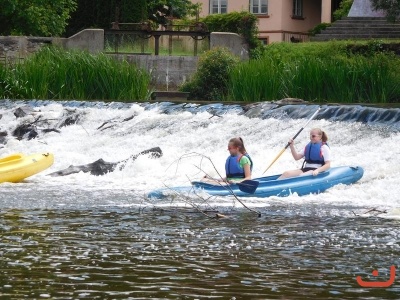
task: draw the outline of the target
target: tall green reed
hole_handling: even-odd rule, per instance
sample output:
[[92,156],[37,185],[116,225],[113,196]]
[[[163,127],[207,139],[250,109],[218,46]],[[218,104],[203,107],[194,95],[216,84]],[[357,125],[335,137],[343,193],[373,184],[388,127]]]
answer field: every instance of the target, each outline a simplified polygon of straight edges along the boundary
[[118,61],[103,54],[94,55],[81,51],[65,51],[58,48],[50,47],[42,49],[37,53],[29,57],[22,63],[7,71],[6,80],[8,84],[8,97],[22,99],[66,99],[89,100],[108,100],[129,101],[146,100],[149,94],[148,89],[150,81],[150,74],[125,61]]
[[290,97],[312,101],[350,103],[360,102],[367,103],[379,103],[398,102],[400,98],[400,77],[397,71],[400,65],[400,60],[392,55],[378,53],[368,57],[360,55],[315,56],[307,55],[295,58],[285,53],[263,57],[260,61],[251,61],[242,63],[231,73],[229,90],[231,94],[227,97],[231,100],[244,101],[256,101],[280,99]]
[[281,96],[283,88],[283,83],[282,81],[284,69],[281,63],[270,58],[266,57],[261,60],[252,60],[239,64],[230,74],[229,94],[228,98],[238,101],[250,101],[271,100],[279,98]]

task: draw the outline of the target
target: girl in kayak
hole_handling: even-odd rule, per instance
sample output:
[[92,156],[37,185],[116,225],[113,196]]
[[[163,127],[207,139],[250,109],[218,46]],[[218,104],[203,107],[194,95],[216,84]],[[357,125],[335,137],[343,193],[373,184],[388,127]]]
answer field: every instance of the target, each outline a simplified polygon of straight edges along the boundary
[[289,140],[290,149],[293,157],[296,161],[300,159],[305,158],[302,168],[297,170],[289,170],[284,172],[278,179],[282,179],[302,175],[308,175],[312,174],[314,176],[318,175],[319,173],[327,170],[330,168],[331,156],[331,152],[329,147],[327,144],[328,137],[327,137],[326,133],[319,128],[315,128],[310,131],[310,142],[306,146],[301,152],[297,152],[295,148],[293,139]]
[[243,139],[241,137],[230,139],[228,145],[228,150],[230,154],[226,161],[225,166],[226,176],[225,178],[217,179],[209,177],[208,175],[204,176],[203,181],[214,181],[232,183],[239,182],[251,179],[251,174],[253,167],[253,163],[244,146]]

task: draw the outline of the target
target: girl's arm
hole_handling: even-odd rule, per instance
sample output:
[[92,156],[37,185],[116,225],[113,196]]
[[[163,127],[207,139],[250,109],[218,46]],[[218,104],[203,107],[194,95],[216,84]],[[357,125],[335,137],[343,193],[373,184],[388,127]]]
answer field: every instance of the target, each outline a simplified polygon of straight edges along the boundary
[[303,158],[304,156],[304,154],[302,153],[298,153],[295,148],[294,145],[293,140],[290,141],[292,142],[288,141],[290,142],[290,147],[291,153],[293,157],[296,161]]
[[319,174],[319,173],[327,170],[330,169],[330,161],[327,162],[322,166],[314,170],[313,170],[312,174],[315,176]]
[[244,168],[245,178],[242,180],[251,180],[251,171],[250,164],[246,164],[242,167]]

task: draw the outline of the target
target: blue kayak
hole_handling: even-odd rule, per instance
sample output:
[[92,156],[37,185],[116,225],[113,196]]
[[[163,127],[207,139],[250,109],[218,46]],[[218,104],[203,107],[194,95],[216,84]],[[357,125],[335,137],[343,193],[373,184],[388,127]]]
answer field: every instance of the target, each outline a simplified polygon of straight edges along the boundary
[[[340,184],[350,185],[362,178],[364,171],[362,167],[358,166],[341,166],[331,168],[327,171],[321,173],[316,176],[311,175],[301,176],[278,180],[277,179],[280,175],[276,175],[258,178],[238,184],[232,184],[228,186],[216,185],[199,181],[192,182],[192,186],[188,186],[165,188],[152,191],[148,195],[149,198],[163,198],[175,192],[188,194],[189,193],[195,193],[203,190],[207,193],[214,196],[228,196],[234,194],[239,197],[267,197],[274,196],[285,197],[295,193],[300,196],[314,193],[317,194],[323,192],[333,186]],[[246,182],[252,184],[256,184],[252,191],[250,184],[248,190]]]

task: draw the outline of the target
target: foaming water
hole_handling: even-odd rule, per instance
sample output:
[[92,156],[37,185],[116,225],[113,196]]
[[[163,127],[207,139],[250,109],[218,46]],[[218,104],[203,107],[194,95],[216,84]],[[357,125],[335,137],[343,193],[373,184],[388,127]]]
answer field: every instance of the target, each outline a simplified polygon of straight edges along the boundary
[[[0,154],[54,152],[55,162],[51,168],[18,184],[4,183],[0,185],[0,262],[3,272],[0,276],[0,293],[11,298],[95,299],[194,298],[204,297],[261,299],[276,298],[305,299],[311,297],[322,299],[337,298],[398,298],[400,291],[397,281],[388,289],[365,289],[357,285],[355,277],[360,274],[365,280],[374,281],[371,270],[379,269],[379,281],[388,280],[390,265],[398,265],[400,200],[398,181],[400,170],[398,163],[400,135],[393,124],[338,120],[338,115],[312,120],[296,140],[296,149],[304,147],[308,140],[308,130],[318,126],[327,132],[334,157],[332,165],[358,165],[364,168],[364,177],[352,186],[338,185],[318,195],[261,198],[246,198],[242,203],[262,214],[260,218],[232,197],[183,197],[179,194],[163,200],[152,200],[144,197],[151,190],[167,186],[187,185],[207,173],[211,175],[223,174],[228,140],[241,135],[254,163],[254,177],[260,176],[288,141],[304,124],[315,108],[311,106],[309,112],[299,106],[298,118],[288,117],[288,113],[278,109],[273,116],[251,117],[238,106],[208,106],[148,104],[92,104],[70,106],[50,101],[34,106],[37,115],[16,119],[13,113],[17,105],[9,104],[0,106],[0,129],[9,132],[6,145],[0,149]],[[128,162],[124,168],[102,176],[80,173],[59,177],[51,177],[46,175],[73,165],[87,164],[101,158],[109,162],[120,161],[157,145],[164,154],[159,159],[144,155]],[[40,137],[30,140],[12,138],[10,133],[21,123],[35,121],[39,116],[44,122],[36,122]],[[302,166],[286,151],[264,175],[270,175]],[[41,129],[54,128],[67,108],[79,114],[79,123],[59,128],[60,132],[42,133]],[[228,217],[221,219],[210,219],[218,212]],[[321,114],[329,116],[327,107]]]

